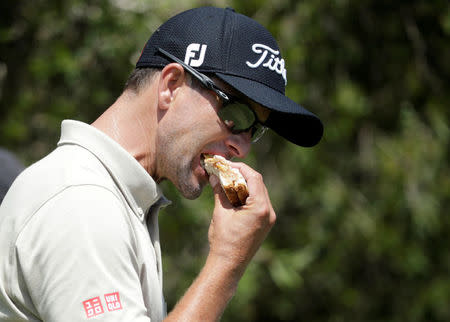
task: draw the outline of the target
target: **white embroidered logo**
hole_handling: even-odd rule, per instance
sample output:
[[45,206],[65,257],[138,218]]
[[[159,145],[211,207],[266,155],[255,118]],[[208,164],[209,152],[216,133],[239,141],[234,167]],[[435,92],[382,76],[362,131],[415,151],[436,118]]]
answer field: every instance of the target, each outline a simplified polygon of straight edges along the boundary
[[[204,44],[192,43],[187,47],[184,62],[188,65],[192,66],[193,67],[198,67],[202,65],[204,61],[205,53],[208,45]],[[200,52],[199,57],[195,60],[196,55],[199,51]]]
[[[246,61],[247,66],[251,68],[258,68],[262,63],[262,66],[274,71],[282,76],[285,82],[285,86],[287,83],[287,79],[286,75],[285,62],[283,58],[277,56],[281,53],[277,50],[275,50],[270,47],[263,44],[253,44],[252,47],[253,52],[260,55],[259,59],[254,63]],[[271,53],[269,58],[268,56],[269,52]]]

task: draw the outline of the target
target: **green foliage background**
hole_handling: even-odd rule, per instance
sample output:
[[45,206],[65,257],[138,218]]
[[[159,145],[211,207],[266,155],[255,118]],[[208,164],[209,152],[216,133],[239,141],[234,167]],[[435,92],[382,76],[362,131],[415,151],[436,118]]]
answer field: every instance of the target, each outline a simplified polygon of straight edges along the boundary
[[[298,148],[272,133],[259,142],[245,161],[263,174],[278,216],[278,222],[245,274],[236,295],[223,316],[224,321],[450,321],[450,171],[449,167],[450,39],[450,4],[443,0],[388,1],[384,0],[259,0],[237,1],[49,0],[0,2],[0,145],[13,151],[29,165],[53,149],[58,139],[61,119],[68,118],[91,122],[120,94],[125,81],[150,34],[167,18],[188,8],[204,5],[230,6],[264,24],[279,41],[288,71],[288,95],[322,117],[326,133],[321,143],[315,148]],[[194,202],[182,199],[168,182],[162,186],[174,204],[162,212],[160,219],[164,261],[166,297],[171,308],[196,276],[207,254],[207,230],[213,205],[210,189]]]

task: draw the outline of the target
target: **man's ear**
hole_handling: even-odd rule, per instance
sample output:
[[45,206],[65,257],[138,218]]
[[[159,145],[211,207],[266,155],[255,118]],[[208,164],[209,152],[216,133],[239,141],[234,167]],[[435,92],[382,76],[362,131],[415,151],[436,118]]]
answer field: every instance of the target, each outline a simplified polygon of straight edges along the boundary
[[159,81],[158,93],[159,107],[162,109],[167,109],[177,94],[178,90],[184,83],[186,78],[186,74],[183,67],[176,63],[172,63],[167,65],[162,69]]

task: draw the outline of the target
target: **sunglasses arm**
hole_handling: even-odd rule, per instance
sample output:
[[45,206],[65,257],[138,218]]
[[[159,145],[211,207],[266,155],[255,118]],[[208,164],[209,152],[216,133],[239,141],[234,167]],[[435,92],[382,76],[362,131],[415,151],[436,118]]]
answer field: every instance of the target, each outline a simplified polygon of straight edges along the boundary
[[229,97],[222,91],[218,88],[210,78],[203,74],[198,72],[198,71],[183,62],[175,56],[166,51],[161,48],[158,47],[158,51],[175,62],[179,64],[196,78],[207,88],[214,91],[224,99],[229,101]]

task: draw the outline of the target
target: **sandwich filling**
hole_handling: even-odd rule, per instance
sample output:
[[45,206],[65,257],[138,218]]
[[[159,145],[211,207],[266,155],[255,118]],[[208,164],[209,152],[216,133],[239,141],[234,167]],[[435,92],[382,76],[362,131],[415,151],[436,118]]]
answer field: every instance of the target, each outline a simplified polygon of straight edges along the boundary
[[231,168],[229,161],[223,157],[218,155],[203,154],[202,157],[202,164],[204,168],[209,175],[216,175],[219,179],[222,187],[233,206],[239,206],[244,204],[248,195],[247,185],[245,179],[237,168]]

